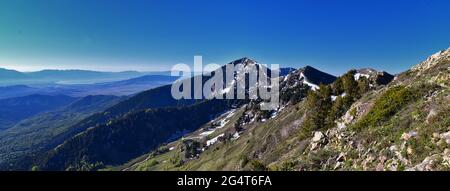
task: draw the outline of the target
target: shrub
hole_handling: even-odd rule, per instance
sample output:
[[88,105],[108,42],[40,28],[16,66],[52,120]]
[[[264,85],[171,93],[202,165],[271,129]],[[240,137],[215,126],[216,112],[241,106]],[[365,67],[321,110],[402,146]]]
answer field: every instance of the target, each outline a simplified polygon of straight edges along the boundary
[[410,102],[417,98],[417,94],[412,90],[403,86],[396,86],[386,91],[375,103],[373,107],[354,127],[356,129],[360,129],[366,127],[372,127],[377,126],[391,116],[392,116],[405,105]]
[[266,171],[268,170],[266,166],[261,162],[258,160],[251,160],[250,163],[252,167],[252,170],[257,171]]

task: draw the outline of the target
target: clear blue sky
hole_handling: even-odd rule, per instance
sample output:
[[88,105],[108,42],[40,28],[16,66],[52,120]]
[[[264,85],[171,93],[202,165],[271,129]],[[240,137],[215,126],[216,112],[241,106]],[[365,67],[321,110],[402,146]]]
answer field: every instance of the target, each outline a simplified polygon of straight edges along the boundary
[[340,74],[352,68],[370,67],[395,73],[405,70],[434,52],[450,47],[450,2],[445,0],[311,0],[304,1],[234,0],[141,0],[1,0],[0,5],[0,67],[22,70],[37,70],[45,68],[74,69],[90,69],[111,71],[124,70],[164,70],[179,62],[192,63],[194,55],[203,55],[205,64],[211,62],[222,64],[244,56],[251,57],[262,63],[296,67],[311,65],[329,73]]

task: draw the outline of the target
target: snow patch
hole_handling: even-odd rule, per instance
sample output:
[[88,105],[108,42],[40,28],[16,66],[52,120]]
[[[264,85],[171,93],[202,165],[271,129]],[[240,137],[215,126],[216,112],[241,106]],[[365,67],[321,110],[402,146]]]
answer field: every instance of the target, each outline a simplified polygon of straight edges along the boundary
[[202,136],[206,136],[211,134],[216,130],[214,129],[212,130],[205,131],[200,134]]
[[333,96],[332,94],[331,99],[333,101],[335,101],[337,98],[337,96]]
[[[206,136],[207,136],[215,132],[215,130],[222,128],[229,122],[229,118],[230,118],[235,114],[235,110],[237,109],[233,109],[228,112],[225,113],[219,117],[218,117],[219,119],[224,116],[226,116],[221,120],[219,122],[219,126],[216,127],[212,129],[209,129],[199,134],[203,137]],[[216,120],[214,120],[209,123],[212,123]]]
[[366,77],[368,80],[370,76],[367,74],[356,73],[354,76],[354,78],[356,81],[360,79],[362,77]]
[[278,113],[277,111],[276,111],[272,113],[270,119],[271,117],[271,119],[276,117]]
[[303,79],[303,84],[305,84],[311,87],[312,90],[315,91],[319,89],[319,86],[313,83],[309,82],[306,78],[303,73],[300,73],[300,80]]
[[287,81],[289,79],[290,75],[291,74],[289,74],[285,76],[283,80],[283,82]]
[[207,141],[207,145],[208,147],[214,144],[218,141],[219,138],[224,136],[223,132],[222,134],[219,135]]
[[239,132],[235,132],[233,135],[232,139],[235,140],[239,138],[240,137]]
[[344,93],[340,94],[342,95],[336,96],[333,95],[330,97],[332,101],[334,101],[339,97],[345,97],[346,95],[345,91]]
[[225,118],[220,121],[220,126],[216,127],[219,128],[223,128],[229,121],[228,119],[232,117],[235,113],[233,112],[236,110],[232,109],[234,110],[231,110]]
[[311,83],[306,80],[304,80],[303,83],[311,87],[312,90],[315,91],[319,89],[319,88],[320,87],[315,84]]
[[233,87],[234,89],[235,82],[236,84],[236,79],[235,79],[231,81],[229,85],[228,83],[228,86],[221,91],[221,94],[225,94],[229,92]]

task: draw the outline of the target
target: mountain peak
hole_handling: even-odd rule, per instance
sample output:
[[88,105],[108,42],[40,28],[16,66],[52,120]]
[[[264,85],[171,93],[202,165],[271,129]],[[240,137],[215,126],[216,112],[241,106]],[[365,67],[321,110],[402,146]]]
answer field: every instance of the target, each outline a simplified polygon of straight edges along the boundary
[[370,81],[372,85],[386,85],[394,79],[394,75],[389,74],[388,72],[382,71],[378,71],[374,69],[370,68],[363,68],[355,70],[354,76],[355,80],[359,80],[361,77],[365,77],[366,78]]
[[17,72],[18,74],[18,71],[9,69],[3,68],[0,67],[0,71],[13,72]]
[[356,72],[367,74],[373,73],[377,73],[378,71],[372,68],[361,68],[355,71],[358,71]]
[[308,65],[304,67],[302,71],[304,77],[310,82],[314,84],[318,85],[322,83],[325,84],[329,84],[335,81],[336,79],[336,77],[332,75],[321,71],[311,66]]
[[309,65],[307,65],[302,69],[304,69],[307,70],[305,69],[312,70],[319,70]]
[[232,62],[233,65],[244,64],[242,65],[246,66],[250,64],[257,64],[257,62],[256,61],[252,59],[247,57],[242,57],[244,58],[241,58]]

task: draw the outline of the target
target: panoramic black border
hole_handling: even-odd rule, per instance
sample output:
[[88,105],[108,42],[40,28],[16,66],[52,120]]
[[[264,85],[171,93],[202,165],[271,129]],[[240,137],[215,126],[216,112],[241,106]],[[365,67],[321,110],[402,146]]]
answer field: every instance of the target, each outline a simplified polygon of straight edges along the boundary
[[[365,190],[370,189],[385,190],[398,189],[402,190],[409,189],[418,189],[423,188],[429,190],[433,188],[448,187],[448,183],[450,176],[450,172],[375,172],[351,171],[347,172],[327,171],[285,172],[276,171],[272,172],[240,172],[226,171],[222,172],[216,171],[188,171],[184,172],[180,171],[132,172],[104,172],[100,171],[96,172],[68,172],[46,171],[38,172],[13,171],[9,172],[0,172],[0,181],[3,188],[9,184],[17,188],[23,186],[31,186],[35,188],[42,186],[44,188],[69,189],[85,189],[97,187],[103,189],[107,188],[129,190],[160,190],[164,191],[175,190],[281,190],[360,190]],[[259,186],[247,185],[223,186],[219,184],[211,184],[209,188],[205,188],[202,186],[181,186],[177,185],[177,179],[185,176],[192,177],[207,177],[215,179],[219,179],[223,176],[269,176],[271,180],[272,185]]]

